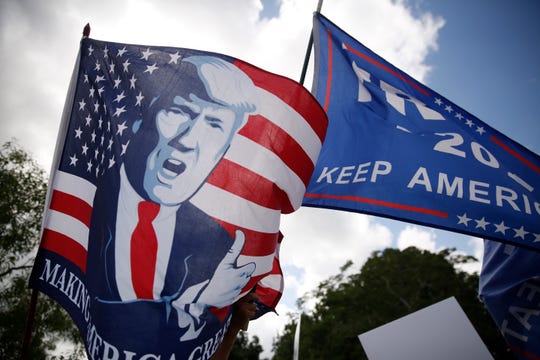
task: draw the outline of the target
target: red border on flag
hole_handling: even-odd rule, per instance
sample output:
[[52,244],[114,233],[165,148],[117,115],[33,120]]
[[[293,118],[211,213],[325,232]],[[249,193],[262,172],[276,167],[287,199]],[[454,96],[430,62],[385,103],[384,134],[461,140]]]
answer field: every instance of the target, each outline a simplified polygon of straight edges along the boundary
[[311,198],[333,199],[340,200],[353,201],[391,208],[430,215],[444,218],[448,218],[448,213],[436,210],[395,203],[372,199],[355,196],[344,196],[324,194],[320,194],[306,193],[304,197]]

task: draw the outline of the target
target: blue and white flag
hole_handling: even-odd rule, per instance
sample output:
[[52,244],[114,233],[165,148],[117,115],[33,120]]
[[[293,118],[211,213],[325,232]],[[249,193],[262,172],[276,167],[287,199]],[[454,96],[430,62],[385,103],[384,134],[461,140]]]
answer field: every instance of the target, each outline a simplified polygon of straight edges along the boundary
[[540,157],[507,137],[439,94],[420,83],[364,46],[321,15],[316,13],[314,21],[315,59],[315,76],[312,91],[328,114],[329,124],[327,135],[303,202],[305,206],[322,207],[359,212],[392,218],[532,248],[540,249]]
[[485,239],[483,262],[480,277],[479,296],[492,316],[511,349],[518,358],[536,360],[540,359],[540,252],[530,250]]

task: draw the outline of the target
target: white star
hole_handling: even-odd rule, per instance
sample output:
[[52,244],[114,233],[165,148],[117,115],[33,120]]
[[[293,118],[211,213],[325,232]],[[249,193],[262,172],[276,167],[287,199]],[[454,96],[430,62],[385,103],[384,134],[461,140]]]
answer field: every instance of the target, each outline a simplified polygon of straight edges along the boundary
[[96,114],[99,110],[99,104],[97,100],[94,104],[94,111]]
[[483,127],[479,127],[477,126],[476,132],[477,132],[481,135],[486,132]]
[[97,160],[99,156],[99,150],[96,148],[94,152],[94,159]]
[[108,52],[109,50],[107,46],[105,46],[104,51],[104,58],[108,58]]
[[500,221],[502,222],[499,224],[495,224],[496,229],[495,232],[495,233],[499,232],[505,235],[505,231],[510,228],[506,226],[505,227],[504,221]]
[[122,147],[121,154],[119,155],[124,155],[126,151],[129,144],[129,140],[126,144],[122,144],[121,147]]
[[144,95],[143,97],[142,92],[139,92],[139,95],[136,96],[136,100],[137,100],[135,105],[137,106],[138,105],[140,106],[143,99],[144,99]]
[[112,123],[108,122],[107,123],[107,132],[110,132],[110,124]]
[[80,127],[74,131],[76,132],[75,138],[77,138],[81,139],[82,131],[80,128]]
[[169,62],[170,65],[172,63],[177,64],[178,61],[181,57],[181,55],[179,55],[178,51],[174,54],[169,54],[169,55],[171,58]]
[[132,77],[129,81],[130,81],[130,89],[135,88],[135,83],[137,80],[133,74]]
[[91,44],[88,49],[89,55],[91,56],[92,55],[94,50]]
[[121,137],[123,134],[123,132],[126,128],[127,130],[126,121],[125,121],[121,124],[119,124],[117,125],[118,129],[116,135],[120,135]]
[[460,120],[462,120],[464,118],[462,114],[460,113],[456,113],[455,117],[459,119]]
[[92,99],[94,96],[95,92],[95,88],[93,87],[91,87],[89,91],[89,95]]
[[88,147],[86,143],[82,146],[82,153],[83,155],[87,155]]
[[453,110],[452,107],[450,105],[446,105],[448,106],[445,106],[445,111],[449,112],[450,114]]
[[102,125],[103,121],[101,115],[98,121],[98,128],[101,129],[102,129]]
[[535,234],[537,233],[533,234],[535,238],[533,242],[540,242],[540,234]]
[[86,126],[90,126],[91,124],[92,119],[90,115],[87,115],[86,119],[85,117],[86,125]]
[[92,163],[90,159],[87,163],[87,172],[91,172],[92,167]]
[[128,59],[122,64],[123,66],[124,72],[128,72],[128,68],[130,64],[131,65],[132,64],[128,61],[130,60]]
[[484,217],[481,217],[483,218],[479,220],[475,220],[475,221],[477,224],[475,228],[483,228],[481,229],[486,230],[486,226],[490,224],[489,222],[486,222]]
[[101,95],[104,91],[104,87],[102,87],[98,89],[98,96],[102,96]]
[[100,75],[97,75],[96,78],[96,83],[100,83],[98,82],[103,81],[105,80],[104,76]]
[[101,68],[101,64],[98,62],[96,62],[94,70],[97,71],[99,71]]
[[436,104],[440,106],[442,104],[442,100],[440,98],[436,98],[435,101]]
[[84,108],[86,104],[83,98],[79,103],[79,110],[84,110]]
[[84,76],[84,80],[83,83],[89,83],[89,79],[87,74],[85,72]]
[[115,89],[118,88],[122,81],[120,77],[118,75],[118,78],[114,80],[114,84],[113,88]]
[[109,139],[109,144],[108,142],[107,150],[111,150],[112,146],[114,143],[113,139],[111,139],[113,138]]
[[75,166],[76,166],[76,164],[78,160],[78,157],[77,159],[76,154],[72,154],[74,155],[70,157],[70,165]]
[[466,213],[465,213],[461,216],[457,216],[459,220],[458,223],[459,224],[465,224],[463,225],[468,226],[468,222],[473,219],[469,218],[468,218]]
[[115,63],[111,63],[109,67],[109,73],[114,74],[115,70]]
[[96,134],[94,130],[91,134],[91,142],[94,143],[96,138]]
[[115,99],[114,98],[113,102],[118,102],[119,104],[121,100],[125,98],[124,91],[122,91],[122,93],[117,95]]
[[468,127],[473,127],[474,125],[474,123],[469,119],[466,120],[466,125],[470,126]]
[[148,60],[149,56],[154,52],[150,51],[150,49],[149,47],[146,51],[142,52],[143,56],[142,55],[141,59]]
[[105,137],[103,134],[101,137],[100,146],[103,146],[105,138]]
[[525,239],[525,235],[529,233],[530,232],[525,231],[524,227],[522,226],[518,229],[516,229],[514,228],[515,233],[514,238],[517,237],[519,237],[523,239],[523,240]]
[[120,108],[116,108],[116,110],[114,114],[112,115],[118,117],[122,114],[122,113],[126,111],[125,108],[125,106],[124,106]]
[[115,163],[114,156],[109,159],[109,164],[108,168],[112,168],[110,167],[114,166]]
[[124,53],[128,52],[127,51],[125,46],[123,49],[118,50],[118,54],[117,55],[118,57],[122,57],[124,54]]
[[145,73],[147,72],[151,74],[157,69],[159,68],[156,65],[156,63],[152,64],[154,65],[148,66],[147,64],[146,69],[144,72]]

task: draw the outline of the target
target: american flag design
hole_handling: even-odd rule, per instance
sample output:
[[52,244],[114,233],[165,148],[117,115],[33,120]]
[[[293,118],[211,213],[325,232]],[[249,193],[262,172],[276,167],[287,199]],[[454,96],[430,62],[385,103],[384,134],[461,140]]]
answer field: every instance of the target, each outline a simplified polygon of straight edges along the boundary
[[[254,85],[257,109],[233,138],[226,153],[203,184],[188,201],[222,226],[234,240],[236,230],[242,230],[246,240],[237,262],[238,266],[254,262],[255,270],[237,298],[256,288],[262,308],[271,309],[276,306],[283,290],[283,279],[279,263],[279,248],[282,237],[279,228],[281,213],[291,213],[300,206],[325,136],[327,123],[326,115],[315,99],[299,84],[287,78],[267,72],[245,62],[224,55],[187,49],[114,43],[84,38],[65,109],[57,146],[57,155],[50,185],[41,243],[30,285],[53,297],[66,308],[82,331],[90,358],[108,357],[106,351],[123,351],[103,334],[114,333],[97,326],[99,314],[81,299],[97,297],[84,287],[89,260],[88,253],[95,198],[101,189],[114,186],[107,182],[110,176],[120,172],[136,131],[153,101],[165,91],[172,78],[183,76],[179,66],[184,58],[201,55],[215,57],[233,64],[250,78]],[[183,355],[200,351],[209,357],[219,342],[216,334],[212,346],[195,343],[184,344]],[[159,354],[150,340],[137,353]],[[222,321],[226,318],[229,308],[211,310]],[[71,288],[67,289],[61,276],[80,279],[71,281]],[[107,342],[111,349],[102,347]]]

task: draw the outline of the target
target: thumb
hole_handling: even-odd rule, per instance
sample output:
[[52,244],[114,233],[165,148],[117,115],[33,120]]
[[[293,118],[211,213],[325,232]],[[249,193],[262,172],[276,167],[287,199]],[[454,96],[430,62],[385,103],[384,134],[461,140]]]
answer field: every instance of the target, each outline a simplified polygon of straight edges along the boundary
[[245,237],[244,233],[240,230],[236,230],[235,235],[235,239],[233,244],[223,259],[222,263],[234,264],[238,258],[243,248],[245,241]]

